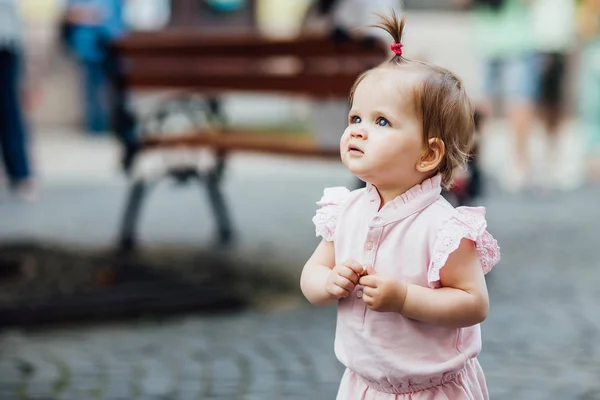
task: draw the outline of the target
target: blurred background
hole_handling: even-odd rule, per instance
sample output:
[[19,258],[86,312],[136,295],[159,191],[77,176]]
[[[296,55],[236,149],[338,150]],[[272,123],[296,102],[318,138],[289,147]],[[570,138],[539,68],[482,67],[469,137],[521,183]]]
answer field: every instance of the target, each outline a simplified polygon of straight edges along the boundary
[[0,0],[0,138],[3,159],[0,194],[0,399],[333,399],[343,370],[333,355],[335,307],[311,307],[301,296],[298,283],[301,269],[317,243],[311,219],[325,186],[360,187],[336,158],[337,141],[345,126],[347,93],[357,73],[389,57],[389,39],[372,29],[356,30],[374,21],[373,13],[394,9],[407,17],[404,56],[443,65],[461,77],[476,106],[477,128],[472,160],[446,198],[456,204],[487,206],[488,230],[499,240],[503,261],[487,276],[491,299],[491,314],[482,326],[484,341],[481,357],[492,399],[600,399],[600,290],[600,261],[596,253],[600,219],[600,2],[593,0],[404,0],[235,0]]

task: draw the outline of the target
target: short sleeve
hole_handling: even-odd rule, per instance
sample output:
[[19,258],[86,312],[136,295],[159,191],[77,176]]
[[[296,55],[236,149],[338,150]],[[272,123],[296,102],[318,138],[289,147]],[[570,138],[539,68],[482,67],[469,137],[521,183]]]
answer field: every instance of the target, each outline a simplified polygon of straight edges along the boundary
[[462,239],[465,238],[473,241],[476,245],[476,249],[484,274],[487,274],[500,260],[500,249],[497,242],[487,230],[487,223],[485,219],[485,208],[481,207],[458,207],[455,214],[443,223],[434,240],[431,260],[428,272],[428,283],[430,287],[435,288],[440,287],[440,271],[447,261],[449,255],[458,248]]
[[317,203],[318,208],[315,215],[312,220],[316,228],[316,235],[319,236],[328,241],[333,241],[338,219],[342,209],[342,206],[346,201],[350,195],[350,191],[346,188],[342,187],[334,187],[330,188],[325,188],[323,197]]

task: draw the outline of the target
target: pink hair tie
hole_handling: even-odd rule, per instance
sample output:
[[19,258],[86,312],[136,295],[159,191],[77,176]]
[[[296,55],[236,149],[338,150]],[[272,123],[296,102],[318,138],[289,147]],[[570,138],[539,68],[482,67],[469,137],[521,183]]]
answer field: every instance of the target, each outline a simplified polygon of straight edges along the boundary
[[403,44],[401,43],[393,43],[390,47],[390,48],[396,55],[401,56],[403,52],[402,50]]

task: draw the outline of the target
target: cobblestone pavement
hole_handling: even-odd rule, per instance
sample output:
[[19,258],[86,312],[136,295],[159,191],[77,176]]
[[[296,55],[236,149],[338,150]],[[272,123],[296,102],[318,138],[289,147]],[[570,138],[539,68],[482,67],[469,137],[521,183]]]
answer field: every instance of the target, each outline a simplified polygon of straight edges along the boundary
[[[342,369],[333,356],[334,309],[297,305],[286,310],[215,316],[192,316],[164,321],[145,321],[89,327],[67,327],[37,332],[5,332],[0,343],[0,399],[7,399],[290,399],[333,399]],[[490,229],[500,242],[504,260],[488,277],[492,306],[490,317],[483,325],[484,348],[481,358],[493,399],[600,400],[600,314],[597,307],[600,302],[600,263],[596,252],[600,209],[593,205],[600,196],[600,189],[588,187],[577,191],[548,197],[516,196],[494,196],[487,201]]]

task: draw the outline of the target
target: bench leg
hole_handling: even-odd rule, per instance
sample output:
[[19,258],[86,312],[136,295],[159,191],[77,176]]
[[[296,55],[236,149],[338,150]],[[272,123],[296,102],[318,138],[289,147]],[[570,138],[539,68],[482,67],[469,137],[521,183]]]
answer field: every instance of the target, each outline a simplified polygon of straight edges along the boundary
[[[211,120],[216,123],[220,126],[226,126],[227,122],[224,114],[222,109],[222,105],[220,99],[211,97],[207,99],[208,112]],[[218,150],[216,153],[216,163],[214,171],[218,176],[219,179],[223,174],[225,167],[227,152],[224,150]]]
[[119,247],[123,251],[129,251],[133,250],[136,244],[135,231],[143,200],[146,194],[148,188],[147,183],[143,180],[137,180],[131,187],[129,192],[126,209],[122,222]]
[[220,245],[227,245],[231,243],[233,239],[233,231],[229,212],[223,195],[221,191],[219,175],[214,173],[211,173],[206,176],[206,185],[210,202],[217,222],[218,238]]

